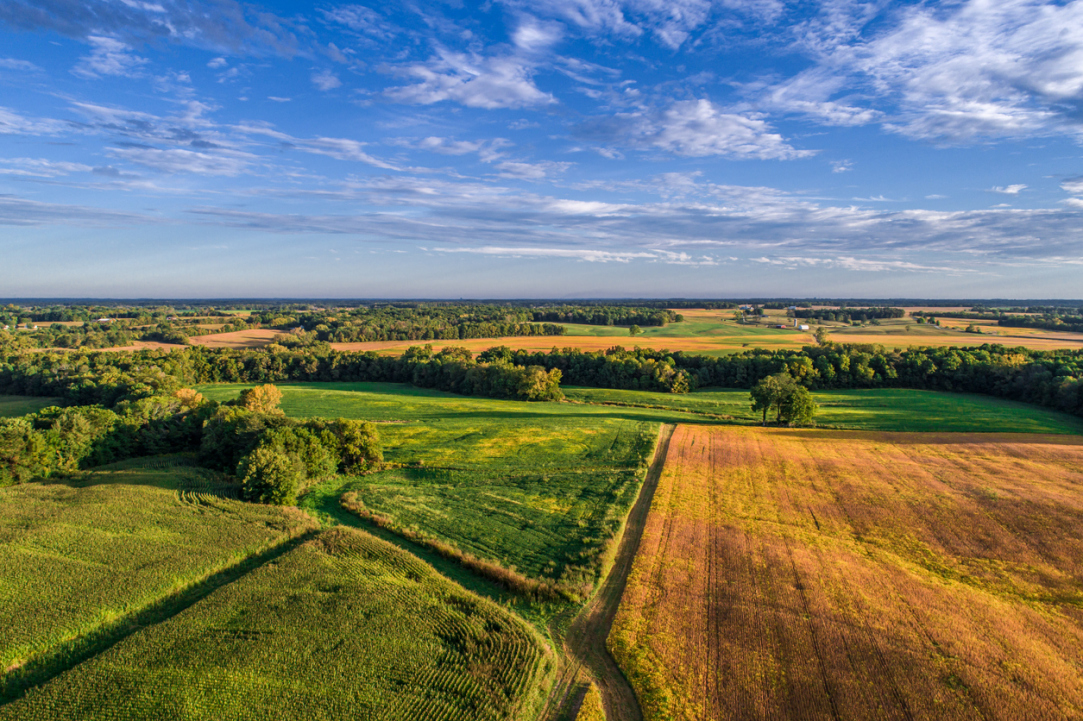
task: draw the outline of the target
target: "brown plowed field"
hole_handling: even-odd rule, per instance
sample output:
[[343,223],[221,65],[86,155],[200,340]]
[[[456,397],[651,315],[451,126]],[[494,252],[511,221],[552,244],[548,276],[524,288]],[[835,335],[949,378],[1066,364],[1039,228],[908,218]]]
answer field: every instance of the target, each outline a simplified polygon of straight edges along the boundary
[[1016,435],[885,434],[681,426],[675,433],[636,561],[608,643],[637,691],[646,719],[1083,719],[1083,439]]

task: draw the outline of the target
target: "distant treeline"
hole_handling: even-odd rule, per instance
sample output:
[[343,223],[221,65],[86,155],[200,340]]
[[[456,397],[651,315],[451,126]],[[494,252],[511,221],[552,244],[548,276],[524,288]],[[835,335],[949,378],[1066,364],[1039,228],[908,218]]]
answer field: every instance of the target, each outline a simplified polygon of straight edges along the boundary
[[998,320],[998,325],[1008,327],[1019,327],[1034,328],[1057,331],[1083,332],[1083,316],[1078,315],[1070,316],[1061,316],[1046,315],[1042,316],[1017,316],[1003,317]]
[[[1032,328],[1057,331],[1083,332],[1083,315],[1045,312],[1039,315],[1021,315],[998,311],[980,312],[974,309],[970,311],[934,313],[928,312],[915,312],[914,317],[931,317],[980,320],[995,320],[999,326]],[[1028,308],[1025,312],[1036,313],[1039,311]]]
[[902,318],[906,316],[906,312],[903,308],[893,307],[871,307],[856,309],[798,309],[793,312],[795,318],[849,323],[855,321],[863,322],[875,319],[889,319]]
[[533,320],[542,322],[583,324],[609,326],[618,325],[664,326],[670,323],[683,321],[683,317],[672,310],[614,306],[579,307],[572,306],[532,311]]

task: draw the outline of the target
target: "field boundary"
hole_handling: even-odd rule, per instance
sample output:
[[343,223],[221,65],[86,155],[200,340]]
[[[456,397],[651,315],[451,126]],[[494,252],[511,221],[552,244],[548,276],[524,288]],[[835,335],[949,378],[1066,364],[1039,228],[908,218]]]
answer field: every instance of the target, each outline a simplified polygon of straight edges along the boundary
[[639,547],[653,499],[668,453],[671,438],[676,428],[676,424],[662,424],[654,456],[636,500],[629,512],[610,572],[599,586],[597,592],[574,619],[565,635],[563,646],[570,663],[569,674],[554,687],[553,694],[561,696],[548,711],[547,718],[555,720],[565,718],[571,709],[577,712],[590,685],[576,682],[584,669],[599,691],[606,718],[612,721],[641,721],[643,717],[635,692],[608,649],[607,640]]
[[309,527],[304,530],[214,572],[140,609],[124,615],[92,632],[78,636],[31,659],[23,665],[0,676],[0,708],[22,697],[32,688],[45,684],[61,674],[99,655],[140,630],[166,621],[187,609],[217,590],[226,586],[294,549],[314,536],[320,529]]

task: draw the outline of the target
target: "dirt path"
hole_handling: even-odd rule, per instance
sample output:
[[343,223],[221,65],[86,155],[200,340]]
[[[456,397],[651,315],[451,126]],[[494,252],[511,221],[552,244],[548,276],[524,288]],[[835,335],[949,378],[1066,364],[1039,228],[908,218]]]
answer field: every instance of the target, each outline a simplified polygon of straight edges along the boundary
[[[642,715],[635,693],[607,649],[606,641],[621,600],[632,565],[638,549],[652,501],[668,452],[670,439],[675,429],[675,425],[662,425],[655,455],[635,504],[630,511],[613,566],[598,592],[573,621],[565,637],[565,651],[573,668],[581,666],[589,675],[599,689],[607,721],[641,721]],[[559,704],[563,709],[578,708],[586,689],[584,685],[578,683],[578,688],[572,692],[570,702]]]

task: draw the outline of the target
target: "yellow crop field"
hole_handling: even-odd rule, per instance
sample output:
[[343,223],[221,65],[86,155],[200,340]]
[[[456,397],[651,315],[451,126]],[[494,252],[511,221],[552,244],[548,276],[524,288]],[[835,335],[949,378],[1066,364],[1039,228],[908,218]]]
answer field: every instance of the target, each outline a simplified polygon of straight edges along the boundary
[[1060,719],[1083,717],[1083,438],[995,434],[905,434],[681,426],[677,429],[609,644],[637,691],[647,719],[788,718]]

